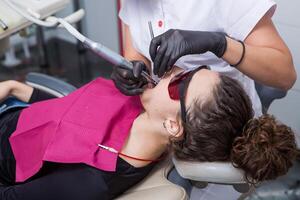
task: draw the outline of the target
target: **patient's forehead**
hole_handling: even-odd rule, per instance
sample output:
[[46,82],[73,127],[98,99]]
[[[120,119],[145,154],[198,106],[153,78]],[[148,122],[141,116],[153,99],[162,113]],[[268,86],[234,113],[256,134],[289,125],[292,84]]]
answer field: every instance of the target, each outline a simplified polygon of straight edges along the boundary
[[219,73],[217,72],[205,69],[201,69],[203,70],[199,70],[196,74],[195,73],[188,87],[186,101],[187,105],[191,105],[192,101],[196,100],[209,100],[209,98],[212,98],[213,90],[216,85],[220,82],[219,75]]

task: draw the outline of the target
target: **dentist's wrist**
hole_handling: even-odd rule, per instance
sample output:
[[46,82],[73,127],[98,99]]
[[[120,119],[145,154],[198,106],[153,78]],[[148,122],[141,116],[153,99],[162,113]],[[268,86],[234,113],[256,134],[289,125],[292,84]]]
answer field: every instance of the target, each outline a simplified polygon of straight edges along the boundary
[[246,55],[245,56],[245,51],[244,46],[240,43],[242,42],[233,39],[229,37],[226,37],[227,41],[227,49],[222,57],[222,59],[226,61],[228,63],[232,65],[235,65],[235,68],[239,69],[240,64],[242,64],[244,60]]

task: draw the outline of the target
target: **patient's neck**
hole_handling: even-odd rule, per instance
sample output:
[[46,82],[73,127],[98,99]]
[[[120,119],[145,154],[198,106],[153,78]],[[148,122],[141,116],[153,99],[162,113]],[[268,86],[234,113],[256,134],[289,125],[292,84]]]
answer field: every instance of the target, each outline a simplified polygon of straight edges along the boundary
[[[124,146],[123,145],[122,153],[139,158],[150,160],[154,160],[158,158],[166,151],[169,141],[167,135],[163,133],[164,129],[160,120],[150,118],[145,111],[139,115],[135,120],[132,127],[128,138]],[[141,167],[146,165],[150,163],[150,162],[139,161],[120,156],[124,159],[131,164],[136,167]]]

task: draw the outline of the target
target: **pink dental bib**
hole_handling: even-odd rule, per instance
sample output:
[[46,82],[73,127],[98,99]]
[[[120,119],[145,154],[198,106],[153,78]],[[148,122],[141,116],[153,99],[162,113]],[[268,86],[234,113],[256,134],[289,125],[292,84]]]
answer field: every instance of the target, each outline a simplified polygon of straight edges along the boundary
[[43,165],[44,161],[63,163],[83,163],[105,171],[115,171],[117,154],[108,151],[99,147],[98,144],[108,146],[120,151],[129,133],[133,122],[137,116],[141,113],[142,109],[139,97],[129,97],[122,94],[116,89],[111,81],[100,78],[98,78],[65,97],[36,103],[25,109],[21,113],[16,130],[9,139],[16,161],[16,182],[22,182],[31,177],[39,171]]

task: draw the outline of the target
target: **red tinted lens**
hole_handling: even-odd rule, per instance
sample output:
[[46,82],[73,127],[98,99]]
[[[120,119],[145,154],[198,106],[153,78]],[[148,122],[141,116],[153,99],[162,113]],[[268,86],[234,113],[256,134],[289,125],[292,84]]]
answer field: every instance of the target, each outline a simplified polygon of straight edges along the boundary
[[175,100],[179,100],[180,98],[178,84],[169,84],[168,89],[169,95],[171,99]]
[[173,77],[170,82],[168,86],[168,90],[170,98],[174,100],[178,100],[180,99],[179,88],[179,83],[184,80],[185,80],[192,71],[182,71],[182,72]]

